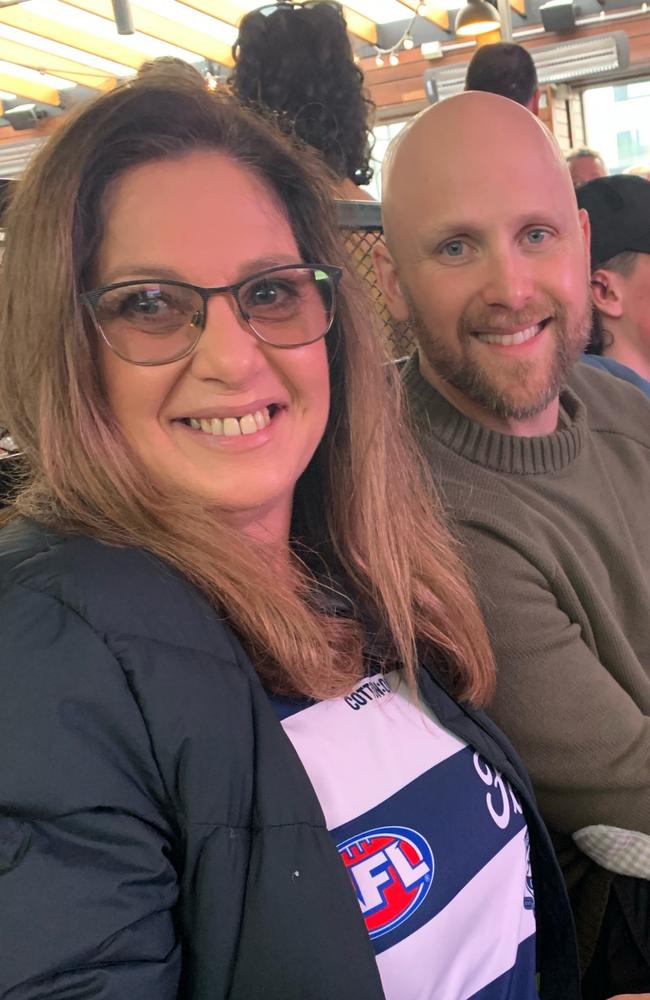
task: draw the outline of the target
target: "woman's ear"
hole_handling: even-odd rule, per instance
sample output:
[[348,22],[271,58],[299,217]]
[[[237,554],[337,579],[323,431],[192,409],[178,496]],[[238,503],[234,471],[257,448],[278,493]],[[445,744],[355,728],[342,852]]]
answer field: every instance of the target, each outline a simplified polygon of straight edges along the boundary
[[383,240],[379,240],[375,245],[372,252],[374,268],[378,284],[382,292],[386,304],[393,318],[397,321],[407,321],[409,317],[409,310],[408,303],[404,295],[394,262]]
[[621,276],[615,272],[600,268],[593,272],[591,276],[591,285],[594,304],[600,312],[612,318],[620,318],[623,312],[623,293]]

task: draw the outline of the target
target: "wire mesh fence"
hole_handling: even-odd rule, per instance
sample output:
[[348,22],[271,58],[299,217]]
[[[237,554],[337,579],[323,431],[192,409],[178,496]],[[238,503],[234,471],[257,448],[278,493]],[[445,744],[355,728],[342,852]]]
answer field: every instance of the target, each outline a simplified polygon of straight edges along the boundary
[[353,259],[357,270],[367,288],[371,300],[374,304],[379,321],[379,329],[389,356],[395,359],[409,355],[414,350],[415,344],[413,332],[408,322],[397,322],[391,317],[376,279],[372,261],[372,251],[375,244],[383,238],[380,204],[371,202],[342,202],[337,202],[337,210],[339,225],[344,232],[345,244]]

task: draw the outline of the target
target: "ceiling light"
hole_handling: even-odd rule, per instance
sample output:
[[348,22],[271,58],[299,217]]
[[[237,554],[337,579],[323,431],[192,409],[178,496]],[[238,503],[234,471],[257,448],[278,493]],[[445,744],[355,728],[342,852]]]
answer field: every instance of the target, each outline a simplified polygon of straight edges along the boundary
[[389,63],[394,66],[399,64],[399,58],[396,52],[391,52],[390,56],[389,57]]
[[415,43],[412,37],[407,34],[403,41],[403,45],[404,49],[409,50],[413,49]]
[[416,10],[417,15],[423,17],[427,15],[428,11],[428,7],[427,3],[423,2],[418,4]]
[[115,24],[118,34],[123,35],[130,35],[134,34],[134,29],[129,0],[112,0],[112,6]]
[[375,63],[378,67],[382,67],[384,64],[384,60],[382,56],[378,53],[375,58]]
[[457,13],[455,24],[455,33],[459,36],[474,36],[498,29],[500,25],[500,18],[497,9],[485,0],[468,0],[467,4]]

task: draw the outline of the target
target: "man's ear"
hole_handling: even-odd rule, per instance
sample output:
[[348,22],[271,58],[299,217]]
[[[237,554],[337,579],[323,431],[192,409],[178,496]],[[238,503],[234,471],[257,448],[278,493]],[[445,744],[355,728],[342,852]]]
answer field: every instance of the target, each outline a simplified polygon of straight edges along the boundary
[[578,211],[579,221],[584,249],[587,260],[587,266],[590,267],[591,257],[591,250],[590,246],[591,236],[591,228],[590,219],[588,213],[585,209],[581,208]]
[[538,86],[534,92],[532,97],[528,105],[529,110],[536,116],[539,116],[539,107],[541,95],[541,90]]
[[623,311],[623,298],[620,277],[617,273],[600,268],[595,271],[591,277],[592,294],[596,308],[602,313],[612,318],[621,318]]
[[386,304],[393,318],[397,321],[405,321],[409,319],[409,308],[391,255],[390,255],[383,239],[377,242],[372,250],[373,263],[378,284],[382,292]]

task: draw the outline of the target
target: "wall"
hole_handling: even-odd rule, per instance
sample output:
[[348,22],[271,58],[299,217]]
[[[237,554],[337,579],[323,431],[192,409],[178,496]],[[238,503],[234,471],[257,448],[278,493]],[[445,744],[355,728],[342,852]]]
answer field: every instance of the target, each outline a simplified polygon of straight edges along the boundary
[[[443,58],[431,61],[422,58],[419,49],[401,52],[399,66],[376,67],[373,57],[362,60],[361,64],[371,95],[377,106],[379,120],[398,120],[410,116],[427,105],[422,78],[425,70],[469,62],[475,50],[474,43],[447,51]],[[625,30],[630,40],[630,57],[631,69],[627,75],[633,74],[636,66],[639,75],[650,75],[650,11],[623,18],[607,17],[590,26],[582,26],[573,32],[559,33],[543,32],[531,38],[514,38],[531,51],[540,46],[549,45],[615,30]],[[564,149],[584,143],[584,132],[579,95],[560,88],[559,96],[553,92],[553,88],[547,88],[548,106],[542,116]],[[448,44],[455,44],[451,34]]]

